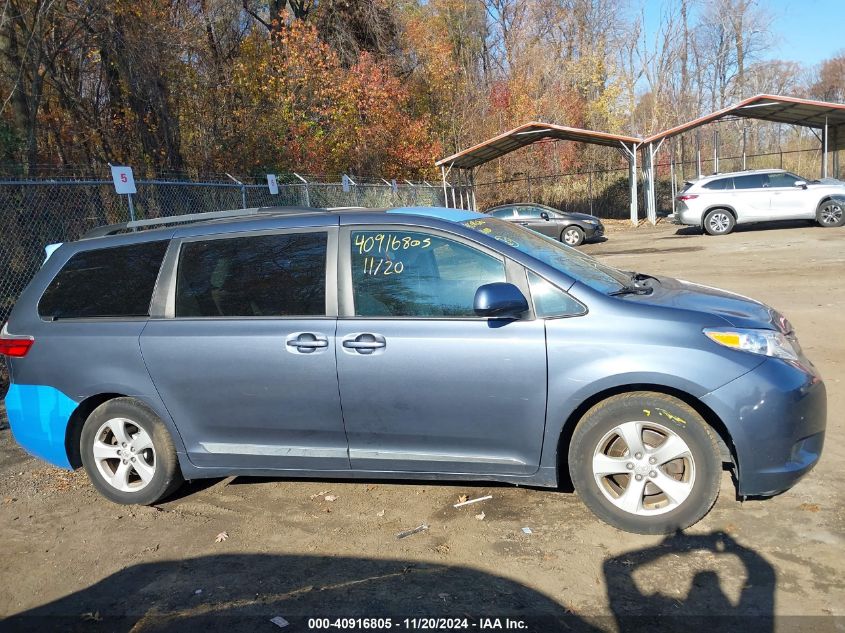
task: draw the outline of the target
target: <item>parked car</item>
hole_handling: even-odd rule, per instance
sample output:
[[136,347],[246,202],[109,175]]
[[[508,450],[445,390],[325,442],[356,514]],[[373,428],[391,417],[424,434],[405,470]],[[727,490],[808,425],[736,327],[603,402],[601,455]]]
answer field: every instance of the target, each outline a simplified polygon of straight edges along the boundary
[[543,205],[532,203],[514,203],[488,208],[486,213],[495,217],[518,224],[574,247],[604,235],[604,227],[599,218],[588,214],[573,212],[565,212]]
[[778,169],[769,169],[717,174],[686,182],[684,188],[676,198],[677,205],[673,220],[677,224],[702,227],[709,235],[722,235],[730,233],[736,225],[763,221],[804,219],[814,220],[823,227],[839,227],[845,224],[843,212],[845,197],[845,182],[828,179],[821,181],[808,181],[794,174]]
[[184,479],[238,475],[305,477],[500,481],[549,488],[570,477],[583,501],[605,522],[631,532],[665,533],[694,524],[709,511],[718,496],[723,466],[733,469],[740,497],[776,494],[789,488],[816,464],[822,450],[826,420],[826,390],[817,370],[805,356],[788,321],[772,308],[735,294],[666,277],[621,271],[515,224],[468,210],[406,207],[385,212],[270,209],[158,229],[153,219],[100,229],[91,237],[57,247],[20,297],[0,335],[0,353],[8,355],[11,383],[5,402],[14,437],[28,452],[62,468],[84,467],[96,489],[116,503],[152,504],[170,495]]

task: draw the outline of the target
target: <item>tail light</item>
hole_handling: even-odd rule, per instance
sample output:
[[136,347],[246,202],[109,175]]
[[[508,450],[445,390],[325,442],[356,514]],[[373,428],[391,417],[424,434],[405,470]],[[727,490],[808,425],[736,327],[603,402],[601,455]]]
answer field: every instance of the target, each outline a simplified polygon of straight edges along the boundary
[[683,194],[676,197],[677,201],[686,201],[695,199],[699,196],[696,194]]
[[25,356],[34,343],[34,337],[30,336],[9,334],[7,328],[8,324],[5,324],[0,332],[0,355],[19,358]]

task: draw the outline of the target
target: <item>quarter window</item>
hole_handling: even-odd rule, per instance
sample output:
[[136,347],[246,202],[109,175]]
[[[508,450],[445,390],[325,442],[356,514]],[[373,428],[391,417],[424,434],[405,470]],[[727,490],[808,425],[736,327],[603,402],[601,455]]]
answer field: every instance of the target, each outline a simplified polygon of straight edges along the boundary
[[325,316],[326,291],[325,283],[327,235],[324,231],[295,234],[278,234],[218,239],[184,243],[181,249],[177,275],[175,313],[176,317],[256,317]]
[[733,178],[723,178],[721,179],[713,180],[703,185],[703,188],[710,190],[720,190],[733,189]]
[[38,310],[41,317],[50,317],[58,319],[113,317],[148,317],[151,299],[168,241],[155,241],[116,247],[80,251],[73,255],[50,284],[39,301]]
[[541,318],[546,317],[575,316],[586,313],[586,308],[567,293],[538,275],[532,271],[528,271],[529,285],[536,315]]
[[502,260],[455,241],[426,233],[412,231],[386,230],[382,231],[357,231],[352,233],[351,249],[353,295],[356,316],[391,317],[475,317],[473,306],[476,290],[483,284],[505,281],[505,268]]

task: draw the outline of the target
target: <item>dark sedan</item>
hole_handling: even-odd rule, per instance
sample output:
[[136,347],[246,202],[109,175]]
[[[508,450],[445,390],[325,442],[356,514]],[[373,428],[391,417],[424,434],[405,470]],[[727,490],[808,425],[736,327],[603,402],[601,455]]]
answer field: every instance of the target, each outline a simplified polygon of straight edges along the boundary
[[542,234],[557,239],[570,246],[577,246],[584,242],[604,236],[604,227],[599,218],[588,214],[573,212],[563,212],[544,205],[532,203],[513,203],[489,208],[485,211],[492,216],[517,223]]

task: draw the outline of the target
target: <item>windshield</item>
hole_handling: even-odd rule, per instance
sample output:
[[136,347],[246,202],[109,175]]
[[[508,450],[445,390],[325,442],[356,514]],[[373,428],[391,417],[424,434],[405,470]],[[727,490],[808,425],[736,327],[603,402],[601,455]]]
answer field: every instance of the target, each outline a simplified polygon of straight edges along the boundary
[[485,234],[509,245],[566,274],[576,280],[592,288],[605,293],[617,291],[629,285],[631,281],[630,276],[558,241],[505,221],[494,218],[463,220],[463,225]]

